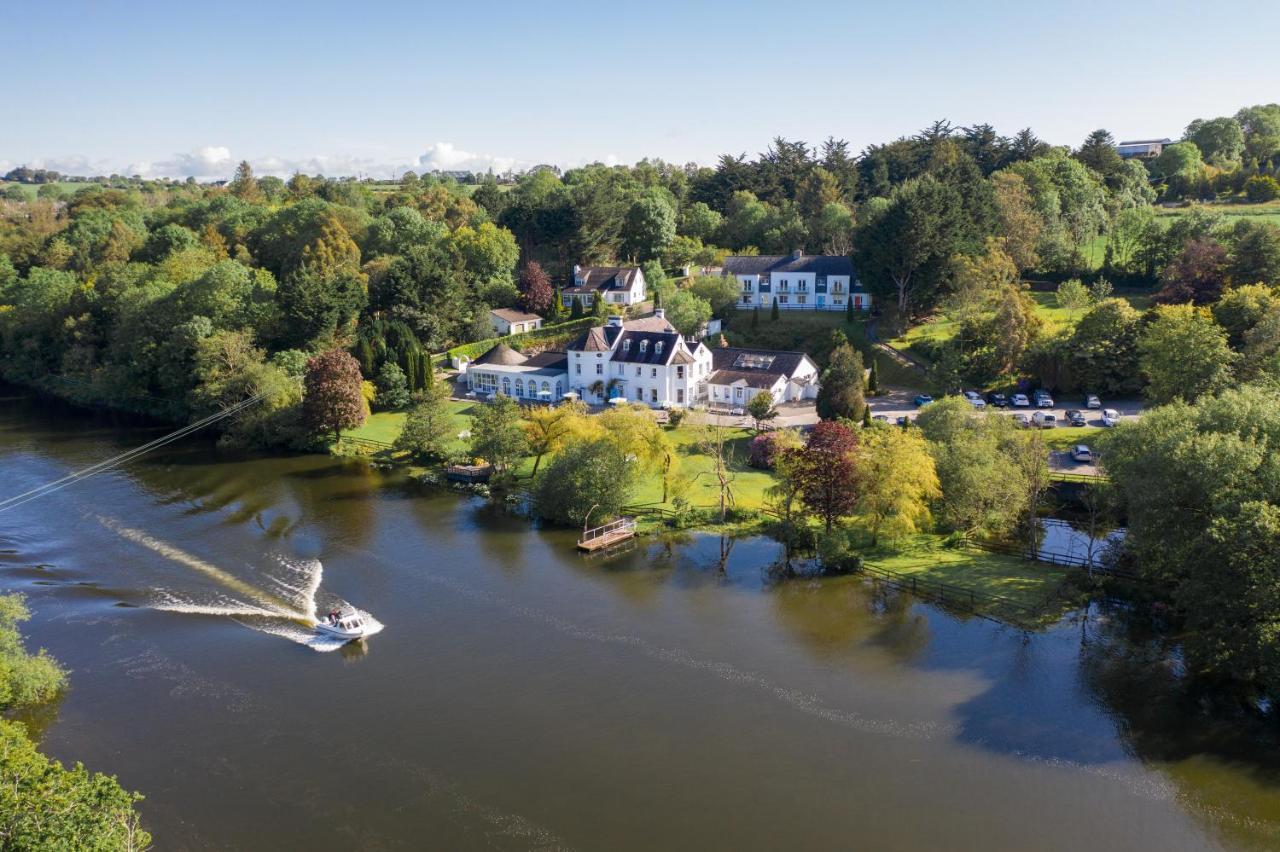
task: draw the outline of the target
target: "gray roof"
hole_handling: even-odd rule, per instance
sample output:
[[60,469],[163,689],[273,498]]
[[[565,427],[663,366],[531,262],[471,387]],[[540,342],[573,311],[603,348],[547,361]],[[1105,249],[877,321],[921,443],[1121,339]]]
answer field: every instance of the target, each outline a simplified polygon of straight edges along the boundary
[[491,314],[504,320],[510,323],[513,323],[542,320],[541,316],[513,309],[503,308],[490,310]]
[[[670,363],[672,357],[679,350],[680,336],[677,332],[663,332],[637,331],[628,329],[623,332],[622,338],[611,359],[616,362],[662,365]],[[661,352],[658,351],[658,344],[661,344]]]
[[745,382],[747,386],[766,389],[773,387],[781,376],[776,372],[748,371],[717,370],[708,377],[708,383],[716,385],[731,385],[740,380]]
[[[721,373],[738,375],[771,376],[775,378],[780,375],[788,379],[794,376],[796,372],[807,357],[806,353],[730,347],[711,348],[713,374],[710,381],[717,384],[730,383],[715,381],[715,376]],[[753,386],[771,386],[774,379],[770,379],[766,384]],[[768,366],[753,366],[767,360]]]
[[819,275],[847,275],[852,277],[854,272],[851,258],[843,255],[806,255],[793,253],[788,255],[732,256],[726,258],[723,267],[723,275],[768,275],[791,272],[802,273],[815,273]]
[[663,317],[650,316],[626,321],[621,326],[609,324],[592,328],[580,336],[566,348],[577,351],[609,351],[622,331],[651,332],[675,332],[674,326]]
[[639,267],[598,266],[594,267],[581,267],[571,279],[569,286],[564,288],[564,293],[575,294],[593,293],[602,290],[629,290],[633,285],[635,277],[639,272]]
[[543,352],[529,357],[525,362],[525,366],[549,370],[558,370],[567,373],[568,365],[567,354],[563,351],[552,351]]

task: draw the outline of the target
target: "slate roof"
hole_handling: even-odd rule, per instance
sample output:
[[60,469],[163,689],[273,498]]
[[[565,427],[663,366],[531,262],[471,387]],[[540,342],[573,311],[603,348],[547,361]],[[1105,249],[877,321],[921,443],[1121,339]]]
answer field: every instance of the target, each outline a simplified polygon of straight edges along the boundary
[[635,277],[640,272],[638,267],[599,266],[595,267],[583,267],[571,278],[569,286],[565,287],[563,292],[571,294],[593,293],[602,290],[628,290],[633,286]]
[[[782,375],[789,379],[794,375],[807,356],[800,352],[778,351],[729,347],[712,348],[712,370],[719,372],[727,372],[757,375]],[[768,368],[755,369],[744,366],[743,361],[750,360],[750,356],[773,358]],[[740,356],[749,356],[745,360]],[[712,381],[716,377],[713,372]]]
[[[680,336],[677,332],[660,332],[640,331],[625,329],[611,360],[615,362],[661,365],[671,364],[671,358],[679,348]],[[658,351],[658,343],[662,344],[661,352]]]
[[851,257],[842,255],[788,255],[728,256],[724,262],[722,275],[771,275],[781,273],[815,273],[822,276],[833,275],[846,275],[852,277],[854,273]]
[[592,328],[580,336],[566,348],[577,351],[592,351],[601,352],[610,350],[620,334],[625,331],[648,332],[666,332],[675,333],[675,328],[664,317],[650,316],[624,322],[622,326],[606,324],[605,326]]
[[747,386],[766,389],[773,387],[781,376],[779,372],[749,371],[716,370],[708,378],[708,383],[716,385],[731,385],[740,380],[745,382]]
[[512,309],[501,308],[490,310],[491,314],[509,323],[515,323],[541,320],[541,316]]
[[529,357],[523,365],[544,370],[558,370],[567,373],[568,365],[568,358],[566,353],[562,351],[546,351]]

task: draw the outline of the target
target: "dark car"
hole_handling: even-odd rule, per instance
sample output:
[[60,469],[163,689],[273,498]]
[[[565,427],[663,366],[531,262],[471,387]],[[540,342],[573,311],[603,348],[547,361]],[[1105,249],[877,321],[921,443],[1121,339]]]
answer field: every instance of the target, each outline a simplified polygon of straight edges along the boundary
[[987,400],[990,405],[1000,408],[1008,407],[1010,403],[1006,393],[988,393]]
[[1087,419],[1084,412],[1080,410],[1069,410],[1066,415],[1068,420],[1072,426],[1082,427],[1087,425]]

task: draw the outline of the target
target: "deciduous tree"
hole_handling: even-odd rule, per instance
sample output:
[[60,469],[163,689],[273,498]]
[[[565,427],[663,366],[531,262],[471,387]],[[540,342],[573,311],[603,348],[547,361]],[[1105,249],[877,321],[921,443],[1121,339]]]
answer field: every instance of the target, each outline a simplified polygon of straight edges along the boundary
[[363,424],[366,416],[361,389],[362,378],[359,364],[351,355],[339,349],[334,349],[308,359],[304,386],[304,413],[309,424],[315,431],[333,431],[336,442],[341,440],[341,430],[356,428]]

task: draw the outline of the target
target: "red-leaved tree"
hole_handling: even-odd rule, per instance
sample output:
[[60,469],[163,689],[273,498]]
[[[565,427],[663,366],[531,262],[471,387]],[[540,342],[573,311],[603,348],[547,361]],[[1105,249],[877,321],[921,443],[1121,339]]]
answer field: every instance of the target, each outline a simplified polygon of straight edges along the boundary
[[1156,295],[1156,301],[1165,304],[1179,304],[1191,302],[1197,305],[1211,304],[1221,297],[1226,280],[1228,258],[1226,249],[1213,238],[1188,241],[1177,257],[1161,272],[1164,286]]
[[857,500],[857,471],[855,457],[857,438],[853,431],[835,421],[823,421],[818,423],[810,433],[804,447],[786,451],[791,477],[798,488],[803,505],[823,518],[827,533],[831,530],[834,520],[853,513]]
[[535,261],[528,261],[521,270],[518,283],[520,307],[529,312],[545,316],[549,313],[554,301],[555,293],[548,276],[539,263]]
[[317,432],[334,431],[335,440],[340,440],[340,430],[360,427],[366,416],[361,391],[362,375],[358,361],[344,350],[333,349],[308,359],[304,382],[304,415],[309,425]]

